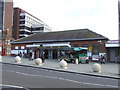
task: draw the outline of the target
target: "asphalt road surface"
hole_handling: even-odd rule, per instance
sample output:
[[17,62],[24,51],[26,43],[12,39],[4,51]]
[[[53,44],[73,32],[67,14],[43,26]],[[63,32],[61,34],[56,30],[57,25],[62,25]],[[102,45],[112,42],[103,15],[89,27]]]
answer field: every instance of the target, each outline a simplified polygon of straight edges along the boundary
[[55,71],[49,70],[38,68],[28,67],[13,65],[6,64],[2,64],[2,84],[5,85],[12,85],[27,88],[118,88],[118,79],[106,78],[102,77],[98,77],[86,75],[77,74],[64,72]]

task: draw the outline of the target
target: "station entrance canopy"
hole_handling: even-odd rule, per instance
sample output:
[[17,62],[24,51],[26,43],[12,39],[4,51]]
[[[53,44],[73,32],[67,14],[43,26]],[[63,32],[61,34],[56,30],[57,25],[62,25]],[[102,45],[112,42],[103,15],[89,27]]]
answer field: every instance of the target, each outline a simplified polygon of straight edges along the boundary
[[71,47],[70,42],[65,42],[63,43],[53,43],[41,44],[36,44],[30,45],[26,45],[27,48],[53,48],[56,47],[54,48],[58,47],[56,48],[65,47]]

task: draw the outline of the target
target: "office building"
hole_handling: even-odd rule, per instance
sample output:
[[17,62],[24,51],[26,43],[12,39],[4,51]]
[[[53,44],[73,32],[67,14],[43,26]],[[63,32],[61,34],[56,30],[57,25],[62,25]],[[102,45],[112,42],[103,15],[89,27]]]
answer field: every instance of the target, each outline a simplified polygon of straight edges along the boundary
[[1,29],[0,33],[1,35],[0,36],[1,44],[0,42],[0,47],[1,53],[0,54],[4,56],[5,55],[10,55],[11,53],[11,46],[10,42],[12,39],[12,33],[13,19],[13,1],[11,0],[1,0],[0,3],[0,31]]
[[42,21],[36,17],[32,15],[24,10],[19,8],[14,8],[14,14],[13,19],[14,17],[13,24],[13,35],[14,39],[18,39],[24,37],[26,37],[30,35],[35,33],[46,32],[50,32],[51,30],[51,28],[46,24]]

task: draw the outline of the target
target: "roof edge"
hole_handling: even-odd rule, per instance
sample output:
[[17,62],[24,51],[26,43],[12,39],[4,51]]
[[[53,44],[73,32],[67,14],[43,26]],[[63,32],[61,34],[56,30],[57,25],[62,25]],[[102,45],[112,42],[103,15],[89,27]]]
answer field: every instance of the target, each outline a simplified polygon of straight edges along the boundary
[[17,42],[11,42],[11,44],[15,44],[24,43],[31,43],[44,42],[49,42],[62,41],[75,41],[82,40],[80,41],[87,40],[110,40],[107,38],[86,38],[88,39],[84,38],[82,39],[68,39],[56,40],[47,40],[35,41],[29,41]]

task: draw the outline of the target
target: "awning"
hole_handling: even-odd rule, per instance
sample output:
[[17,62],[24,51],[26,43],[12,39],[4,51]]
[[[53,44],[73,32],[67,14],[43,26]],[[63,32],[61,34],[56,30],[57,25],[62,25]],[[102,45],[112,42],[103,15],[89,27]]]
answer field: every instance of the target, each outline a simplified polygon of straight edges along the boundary
[[27,45],[25,46],[30,48],[33,47],[40,47],[40,45]]
[[45,44],[40,44],[36,45],[36,44],[31,45],[27,45],[25,46],[30,48],[33,47],[71,47],[70,43],[69,42],[65,42],[63,43],[51,43],[47,44],[49,43]]
[[71,47],[71,45],[67,43],[53,43],[51,44],[43,44],[43,47],[51,47],[54,46],[52,47],[57,46],[64,46]]

